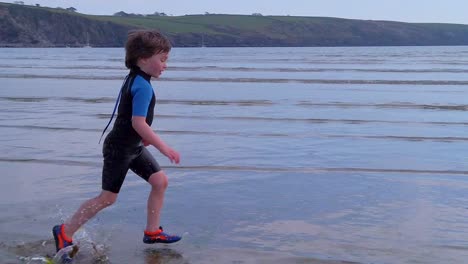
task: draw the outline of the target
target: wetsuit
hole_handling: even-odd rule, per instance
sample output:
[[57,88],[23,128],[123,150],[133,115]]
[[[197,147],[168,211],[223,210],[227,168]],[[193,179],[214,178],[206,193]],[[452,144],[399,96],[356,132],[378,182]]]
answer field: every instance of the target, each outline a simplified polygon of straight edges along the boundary
[[115,193],[119,192],[129,168],[147,182],[152,174],[160,171],[161,169],[158,163],[146,148],[142,145],[142,139],[132,126],[132,116],[146,116],[146,122],[150,127],[153,120],[155,101],[156,101],[153,89],[150,82],[151,76],[137,68],[131,70],[121,89],[119,102],[118,113],[112,129],[105,139],[103,146],[103,152],[104,162],[102,174],[102,189],[108,191]]

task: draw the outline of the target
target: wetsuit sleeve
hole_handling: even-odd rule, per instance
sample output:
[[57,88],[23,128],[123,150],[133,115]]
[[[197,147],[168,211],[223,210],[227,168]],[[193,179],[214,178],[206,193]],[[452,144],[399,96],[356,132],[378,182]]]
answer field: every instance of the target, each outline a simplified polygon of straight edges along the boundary
[[146,117],[151,100],[152,100],[153,92],[151,85],[141,82],[137,82],[137,80],[135,80],[134,84],[131,89],[131,93],[133,97],[132,106],[133,104],[132,112],[132,116],[142,116]]

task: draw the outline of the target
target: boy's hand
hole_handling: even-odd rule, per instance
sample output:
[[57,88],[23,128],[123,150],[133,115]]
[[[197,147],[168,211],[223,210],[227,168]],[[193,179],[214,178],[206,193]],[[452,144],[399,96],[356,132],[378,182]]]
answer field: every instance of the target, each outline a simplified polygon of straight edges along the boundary
[[170,159],[171,163],[174,163],[179,164],[180,160],[180,156],[178,152],[171,148],[167,146],[160,150],[160,152]]
[[147,140],[142,139],[142,142],[145,147],[149,146],[150,145],[149,142],[145,141]]

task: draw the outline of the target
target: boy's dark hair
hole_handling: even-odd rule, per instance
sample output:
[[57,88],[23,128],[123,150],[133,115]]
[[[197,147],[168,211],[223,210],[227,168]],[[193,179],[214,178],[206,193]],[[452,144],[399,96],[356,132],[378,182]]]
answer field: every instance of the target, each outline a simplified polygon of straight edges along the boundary
[[125,61],[126,68],[133,69],[137,68],[138,59],[143,58],[149,58],[155,54],[162,53],[166,53],[171,50],[172,46],[169,40],[163,35],[159,32],[155,30],[138,30],[129,32],[127,41],[125,47],[126,52]]

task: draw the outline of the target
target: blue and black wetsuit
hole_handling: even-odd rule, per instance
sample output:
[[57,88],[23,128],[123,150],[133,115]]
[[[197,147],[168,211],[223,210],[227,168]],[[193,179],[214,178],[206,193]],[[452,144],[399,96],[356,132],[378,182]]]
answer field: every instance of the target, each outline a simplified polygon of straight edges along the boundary
[[103,152],[104,162],[102,174],[102,189],[108,191],[115,193],[119,192],[129,168],[130,169],[147,181],[152,174],[162,170],[156,160],[142,144],[142,139],[132,126],[132,116],[146,116],[146,123],[151,126],[154,114],[155,98],[154,92],[150,82],[151,76],[137,68],[131,70],[126,80],[121,89],[118,113],[112,129],[105,139],[103,147]]

